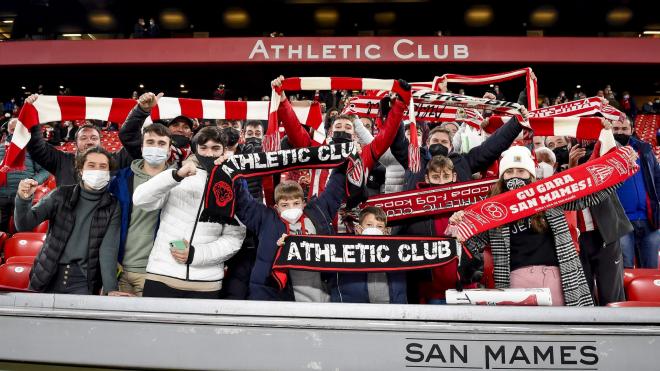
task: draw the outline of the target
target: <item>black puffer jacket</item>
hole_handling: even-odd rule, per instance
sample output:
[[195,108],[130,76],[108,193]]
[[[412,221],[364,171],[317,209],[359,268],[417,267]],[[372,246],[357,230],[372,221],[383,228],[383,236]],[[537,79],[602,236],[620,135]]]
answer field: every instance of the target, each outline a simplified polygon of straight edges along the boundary
[[[46,202],[51,202],[52,206],[48,208],[50,210],[48,218],[50,224],[48,234],[43,247],[35,259],[35,263],[30,275],[30,290],[41,292],[47,289],[53,278],[57,273],[59,260],[75,225],[75,208],[80,196],[80,186],[76,185],[58,187]],[[118,205],[115,198],[106,192],[102,197],[98,207],[94,214],[91,224],[89,242],[87,270],[88,288],[91,293],[98,293],[102,285],[101,272],[99,266],[99,250],[114,211]]]

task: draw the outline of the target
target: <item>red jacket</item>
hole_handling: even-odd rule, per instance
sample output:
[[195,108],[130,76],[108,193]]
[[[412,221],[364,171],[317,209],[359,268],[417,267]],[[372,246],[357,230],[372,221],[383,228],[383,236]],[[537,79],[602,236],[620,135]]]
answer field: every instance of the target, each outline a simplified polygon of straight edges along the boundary
[[[394,106],[390,110],[383,129],[377,135],[372,142],[362,148],[361,157],[363,163],[366,179],[370,170],[375,166],[379,159],[389,148],[394,140],[406,107],[404,103],[399,100],[395,100]],[[289,101],[284,99],[281,103],[278,109],[278,118],[283,124],[290,145],[295,148],[307,147],[314,146],[311,138],[298,119]],[[328,170],[321,170],[317,171],[313,171],[310,188],[309,197],[319,194],[325,187],[325,182],[322,180],[328,178]]]

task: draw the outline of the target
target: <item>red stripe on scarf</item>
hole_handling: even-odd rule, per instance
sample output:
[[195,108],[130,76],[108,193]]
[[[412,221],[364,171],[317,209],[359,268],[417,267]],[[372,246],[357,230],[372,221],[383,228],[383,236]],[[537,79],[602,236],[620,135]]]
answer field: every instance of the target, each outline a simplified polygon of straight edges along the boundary
[[130,100],[113,98],[111,107],[108,118],[108,121],[123,124],[131,110],[137,105],[137,101],[133,100]]
[[202,101],[198,99],[179,98],[178,101],[179,102],[181,115],[184,116],[194,118],[203,118],[203,108]]
[[235,101],[225,103],[226,119],[231,120],[236,120],[245,119],[247,116],[247,101]]
[[160,119],[160,113],[158,105],[157,105],[152,108],[150,116],[153,122]]
[[287,78],[283,80],[281,88],[283,90],[295,91],[299,91],[302,90],[301,85],[301,78],[297,77],[292,77],[294,78]]
[[58,105],[59,105],[61,113],[61,121],[68,121],[77,120],[82,117],[86,117],[86,101],[85,97],[75,96],[57,96]]
[[361,78],[353,78],[335,77],[331,77],[331,90],[361,90],[362,80]]

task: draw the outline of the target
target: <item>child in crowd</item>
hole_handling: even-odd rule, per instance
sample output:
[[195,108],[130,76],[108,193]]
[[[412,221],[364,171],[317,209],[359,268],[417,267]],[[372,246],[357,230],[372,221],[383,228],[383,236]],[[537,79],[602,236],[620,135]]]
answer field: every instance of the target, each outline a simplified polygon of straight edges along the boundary
[[[246,227],[257,235],[259,241],[256,260],[250,279],[248,298],[254,300],[292,300],[306,302],[326,302],[330,300],[324,275],[320,273],[298,270],[289,270],[289,280],[291,284],[281,290],[282,284],[278,282],[272,274],[272,267],[278,247],[278,239],[281,245],[286,234],[301,234],[306,235],[317,234],[326,235],[335,234],[331,224],[345,196],[344,190],[346,179],[345,170],[340,168],[334,170],[324,191],[306,204],[302,188],[298,183],[291,181],[281,182],[274,190],[274,207],[270,208],[255,200],[248,192],[244,181],[235,183],[236,215]],[[294,291],[292,296],[290,285]]]
[[[331,294],[333,302],[372,303],[388,303],[403,304],[407,303],[406,294],[406,279],[405,272],[397,272],[345,273],[335,272],[331,280]],[[387,217],[384,211],[378,207],[366,207],[359,213],[359,223],[356,227],[356,234],[363,235],[387,235],[391,233],[387,227]]]
[[[455,289],[458,278],[457,271],[459,262],[455,261],[446,265],[428,270],[413,271],[409,272],[408,277],[409,291],[408,289],[409,303],[426,303],[443,304],[445,299],[445,290],[450,289]],[[398,231],[398,235],[435,236],[446,237],[445,232],[449,224],[449,214],[436,214],[431,216],[424,216],[406,220]],[[456,182],[457,176],[452,160],[442,155],[433,157],[428,163],[425,172],[425,182],[417,183],[417,189],[421,190],[450,184]],[[477,286],[474,284],[469,287]]]

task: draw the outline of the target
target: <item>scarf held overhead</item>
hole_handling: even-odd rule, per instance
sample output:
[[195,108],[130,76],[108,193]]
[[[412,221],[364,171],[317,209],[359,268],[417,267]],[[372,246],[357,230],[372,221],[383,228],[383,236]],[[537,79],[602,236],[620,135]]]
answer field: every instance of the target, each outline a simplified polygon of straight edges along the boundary
[[458,242],[453,239],[422,237],[331,235],[333,236],[315,235],[289,235],[285,240],[285,244],[279,248],[273,266],[273,274],[281,288],[286,285],[286,269],[297,269],[315,271],[374,272],[386,272],[422,269],[440,266],[457,259],[458,249]]
[[287,171],[299,169],[333,168],[345,163],[347,167],[346,171],[348,202],[360,202],[356,200],[362,195],[362,188],[364,181],[364,170],[358,152],[358,145],[352,142],[330,145],[318,146],[268,152],[234,155],[221,164],[214,167],[212,171],[205,191],[204,208],[200,221],[221,222],[234,217],[234,181],[241,178],[270,175]]
[[[36,125],[43,123],[58,121],[93,120],[108,121],[123,124],[131,110],[136,106],[136,101],[132,99],[71,96],[54,96],[42,95],[32,104],[25,104],[19,114],[19,121],[16,126],[15,132],[0,169],[0,174],[5,175],[7,171],[14,169],[20,170],[24,168],[24,150],[31,137],[30,130]],[[205,119],[252,120],[268,120],[269,102],[260,101],[226,101],[163,97],[153,109],[145,124],[162,119],[171,119],[181,115],[192,118]],[[320,109],[317,104],[302,101],[293,103],[294,111],[301,122],[311,126],[318,125],[322,120]]]
[[[264,139],[264,150],[271,151],[279,149],[280,142],[279,131],[279,120],[277,116],[277,111],[281,101],[280,92],[285,91],[326,90],[384,90],[397,93],[408,106],[412,122],[411,123],[412,128],[416,133],[414,106],[412,102],[410,90],[402,85],[398,80],[388,79],[355,78],[339,77],[295,77],[283,79],[281,86],[272,90],[271,101],[267,130]],[[409,153],[409,164],[414,171],[418,171],[420,166],[418,138],[412,135]],[[313,128],[312,138],[315,143],[320,144],[325,142],[326,134],[322,124]]]
[[462,240],[466,240],[475,235],[529,216],[548,209],[557,207],[610,187],[624,181],[631,176],[638,170],[638,166],[630,169],[627,158],[631,149],[624,147],[620,147],[603,156],[576,167],[536,182],[516,190],[503,193],[470,206],[464,210],[463,221],[455,226],[458,235]]
[[491,187],[497,180],[479,180],[425,189],[420,189],[370,197],[366,202],[361,205],[362,208],[370,206],[380,207],[386,214],[389,222],[416,217],[429,216],[454,212],[486,199]]

